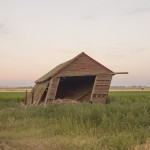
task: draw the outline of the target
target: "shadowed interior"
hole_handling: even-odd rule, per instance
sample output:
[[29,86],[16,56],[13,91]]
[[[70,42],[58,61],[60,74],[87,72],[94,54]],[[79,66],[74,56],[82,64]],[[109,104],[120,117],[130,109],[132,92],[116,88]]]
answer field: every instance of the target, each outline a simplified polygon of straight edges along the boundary
[[74,77],[61,77],[60,80],[57,91],[56,98],[57,99],[73,99],[81,101],[90,100],[90,96],[92,91],[94,82],[95,80],[95,76],[78,76]]

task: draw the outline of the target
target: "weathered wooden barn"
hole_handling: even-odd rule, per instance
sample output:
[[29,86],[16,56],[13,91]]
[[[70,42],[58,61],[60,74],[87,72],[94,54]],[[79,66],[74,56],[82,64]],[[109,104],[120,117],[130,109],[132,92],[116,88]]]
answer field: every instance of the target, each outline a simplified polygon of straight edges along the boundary
[[[84,101],[91,102],[95,102],[106,103],[106,100],[108,93],[111,81],[113,75],[117,74],[112,71],[96,61],[83,52],[74,58],[68,61],[57,66],[39,79],[35,81],[36,84],[29,95],[27,99],[27,104],[33,104],[37,105],[41,103],[45,104],[45,105],[49,102],[53,102],[58,100],[56,99],[71,99],[82,102]],[[124,74],[122,73],[117,73],[120,74]]]

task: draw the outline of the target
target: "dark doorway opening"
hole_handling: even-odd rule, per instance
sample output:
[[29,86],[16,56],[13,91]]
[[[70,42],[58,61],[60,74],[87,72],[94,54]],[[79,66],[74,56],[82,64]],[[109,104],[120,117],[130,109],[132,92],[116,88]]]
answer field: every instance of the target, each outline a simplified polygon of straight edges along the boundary
[[57,91],[56,98],[54,99],[72,99],[80,101],[88,101],[90,100],[90,96],[92,92],[93,86],[95,80],[95,76],[76,76],[74,77],[61,77],[60,80]]

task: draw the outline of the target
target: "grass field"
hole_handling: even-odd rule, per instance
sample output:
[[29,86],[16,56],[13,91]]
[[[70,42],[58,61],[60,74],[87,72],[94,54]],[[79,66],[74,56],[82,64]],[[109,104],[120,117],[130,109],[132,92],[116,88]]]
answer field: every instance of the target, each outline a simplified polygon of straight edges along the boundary
[[31,106],[25,107],[19,104],[24,100],[25,93],[18,92],[12,93],[2,92],[0,95],[0,150],[60,150],[125,150],[132,149],[136,150],[145,149],[150,145],[136,146],[146,142],[150,137],[150,92],[109,92],[109,103],[105,105],[103,104],[89,104],[65,105],[49,105],[45,107],[41,106]]

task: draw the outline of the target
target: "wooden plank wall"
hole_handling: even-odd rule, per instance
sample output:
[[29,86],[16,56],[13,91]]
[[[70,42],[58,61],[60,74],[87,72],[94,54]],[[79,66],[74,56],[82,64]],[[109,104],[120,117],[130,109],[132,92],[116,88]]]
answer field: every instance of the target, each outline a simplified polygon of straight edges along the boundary
[[27,104],[35,104],[39,101],[43,94],[46,88],[47,84],[47,82],[42,82],[44,83],[39,83],[35,85],[28,97],[27,100]]
[[58,86],[60,79],[61,78],[55,77],[51,79],[50,82],[48,90],[45,101],[45,106],[47,103],[48,102],[53,101],[55,98]]
[[90,59],[85,55],[83,55],[78,58],[71,64],[58,73],[56,76],[60,77],[75,76],[81,76],[96,75],[102,73],[106,73],[106,70],[102,69],[104,68],[102,67],[97,63]]
[[97,102],[106,103],[106,100],[109,90],[112,77],[112,75],[106,74],[103,74],[96,76],[95,81],[92,92],[91,97],[91,101],[93,102]]

